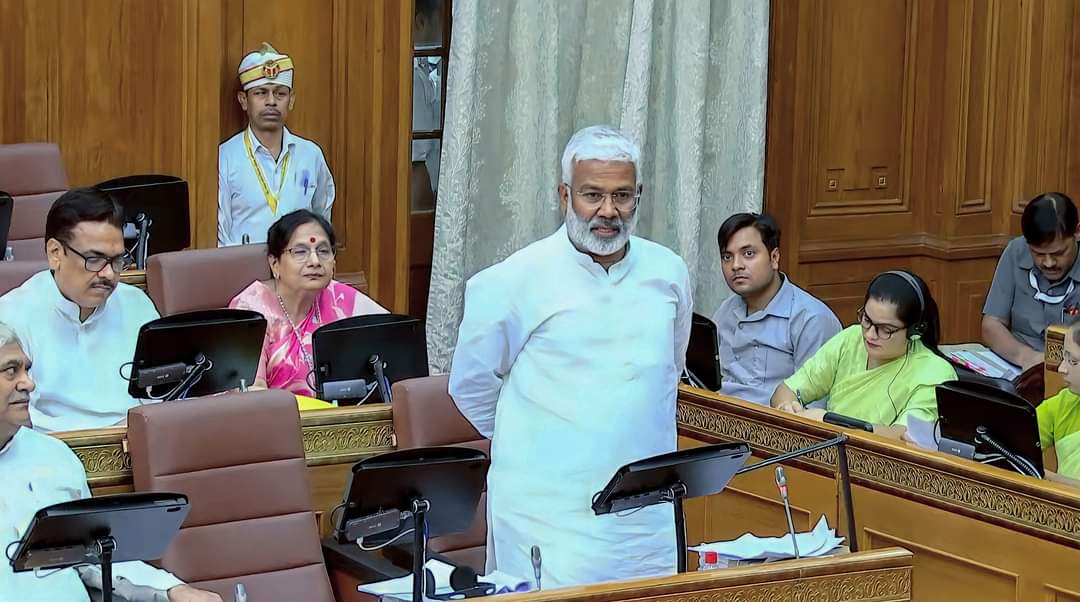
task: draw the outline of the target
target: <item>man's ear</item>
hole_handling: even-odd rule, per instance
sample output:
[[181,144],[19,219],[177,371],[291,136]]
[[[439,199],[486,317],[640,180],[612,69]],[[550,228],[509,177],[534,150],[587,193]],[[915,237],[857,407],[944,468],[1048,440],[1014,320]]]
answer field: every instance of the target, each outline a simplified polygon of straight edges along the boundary
[[560,199],[560,211],[563,216],[569,208],[569,196],[570,190],[568,185],[564,183],[560,183],[557,189]]
[[246,94],[243,90],[237,91],[237,98],[238,102],[243,110],[247,112],[248,99]]
[[63,246],[56,238],[51,238],[47,240],[45,245],[47,258],[50,270],[55,271],[58,269],[64,252]]
[[777,247],[770,252],[770,257],[773,270],[779,270],[779,264],[781,255],[779,247]]

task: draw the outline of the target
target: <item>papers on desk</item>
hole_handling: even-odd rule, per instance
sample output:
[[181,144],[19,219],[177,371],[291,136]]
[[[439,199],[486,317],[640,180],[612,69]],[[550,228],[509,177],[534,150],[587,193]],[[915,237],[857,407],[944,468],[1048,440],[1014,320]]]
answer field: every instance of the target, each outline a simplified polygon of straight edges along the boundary
[[993,378],[999,378],[1011,381],[1021,374],[1021,369],[1001,357],[985,346],[977,343],[967,343],[969,344],[943,345],[938,348],[953,361],[981,375]]
[[905,439],[913,443],[922,449],[933,450],[937,450],[939,445],[937,443],[940,438],[940,430],[939,425],[935,422],[929,422],[920,419],[909,413],[906,422],[906,427],[907,431]]
[[[762,538],[749,533],[747,533],[733,541],[700,544],[689,549],[701,554],[707,551],[716,551],[720,557],[730,560],[774,560],[794,558],[794,552],[790,535],[780,537]],[[835,530],[830,528],[824,516],[822,516],[812,531],[805,533],[796,533],[796,539],[801,557],[815,557],[827,555],[841,545],[845,539],[836,536]]]
[[[362,584],[358,586],[358,591],[384,597],[388,600],[392,599],[411,600],[413,578],[411,574],[398,578],[374,583]],[[526,592],[532,589],[531,581],[512,577],[496,570],[488,575],[479,577],[477,581],[491,583],[496,587],[496,594],[515,592]],[[450,576],[454,567],[448,564],[434,559],[429,559],[424,567],[430,570],[435,578],[436,589],[435,594],[447,594],[453,591],[450,585]]]

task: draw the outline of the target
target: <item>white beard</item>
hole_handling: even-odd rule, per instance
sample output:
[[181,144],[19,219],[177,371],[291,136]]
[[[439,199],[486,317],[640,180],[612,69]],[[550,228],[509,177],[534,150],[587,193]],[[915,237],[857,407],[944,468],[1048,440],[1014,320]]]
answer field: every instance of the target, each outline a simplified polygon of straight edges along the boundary
[[[627,244],[638,220],[636,209],[629,220],[623,220],[620,216],[612,219],[595,216],[587,221],[579,217],[569,204],[565,213],[565,223],[570,240],[578,248],[596,256],[608,256],[620,252]],[[611,238],[603,238],[593,233],[592,228],[600,225],[619,228],[618,234]]]

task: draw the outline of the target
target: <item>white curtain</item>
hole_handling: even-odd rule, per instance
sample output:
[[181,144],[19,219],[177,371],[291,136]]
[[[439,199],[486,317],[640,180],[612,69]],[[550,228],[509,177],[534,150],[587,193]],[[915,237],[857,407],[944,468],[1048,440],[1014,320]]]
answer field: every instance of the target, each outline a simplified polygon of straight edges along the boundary
[[715,234],[722,220],[735,211],[759,211],[762,205],[769,0],[455,0],[432,274],[427,321],[429,357],[433,373],[448,370],[462,314],[465,282],[470,276],[557,229],[563,219],[558,210],[559,161],[566,141],[580,127],[603,123],[615,125],[636,136],[643,150],[641,219],[636,234],[659,242],[678,252],[687,263],[694,283],[696,312],[710,316],[728,292],[721,273]]

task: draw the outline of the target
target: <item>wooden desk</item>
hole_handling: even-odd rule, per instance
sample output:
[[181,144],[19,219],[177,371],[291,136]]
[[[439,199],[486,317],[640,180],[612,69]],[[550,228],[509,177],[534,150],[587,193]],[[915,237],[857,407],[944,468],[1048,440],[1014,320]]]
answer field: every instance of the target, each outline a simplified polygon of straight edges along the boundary
[[1052,325],[1047,330],[1045,337],[1044,385],[1045,393],[1044,399],[1057,393],[1066,386],[1063,376],[1057,370],[1063,358],[1064,348],[1064,338],[1068,329],[1063,325]]
[[[392,450],[395,446],[390,406],[376,404],[367,406],[301,412],[301,424],[304,447],[312,486],[313,501],[320,518],[320,530],[325,536],[331,529],[329,518],[330,510],[340,503],[352,464],[364,457]],[[58,437],[67,442],[84,465],[93,495],[131,491],[133,487],[131,461],[126,448],[126,427],[109,428],[57,433]]]
[[693,572],[666,578],[640,579],[547,591],[499,596],[499,600],[509,602],[607,602],[624,601],[645,602],[707,601],[724,602],[746,601],[809,602],[813,601],[846,602],[864,601],[885,602],[912,600],[912,554],[906,550],[892,548],[882,550],[823,558],[762,564],[754,566],[704,572]]
[[[872,435],[813,422],[701,390],[685,388],[680,391],[678,413],[681,446],[731,441],[748,441],[756,457],[763,458],[800,448],[847,431],[850,437],[848,449],[858,541],[863,550],[901,546],[913,551],[914,583],[912,600],[929,601],[1005,600],[1019,602],[1080,601],[1080,490],[1040,481],[934,452],[928,452]],[[749,531],[762,535],[783,535],[786,524],[771,471],[766,470],[738,476],[723,494],[687,504],[688,542],[729,540]],[[806,530],[822,514],[841,532],[839,498],[835,481],[836,451],[831,448],[788,466],[787,473],[796,528]]]

